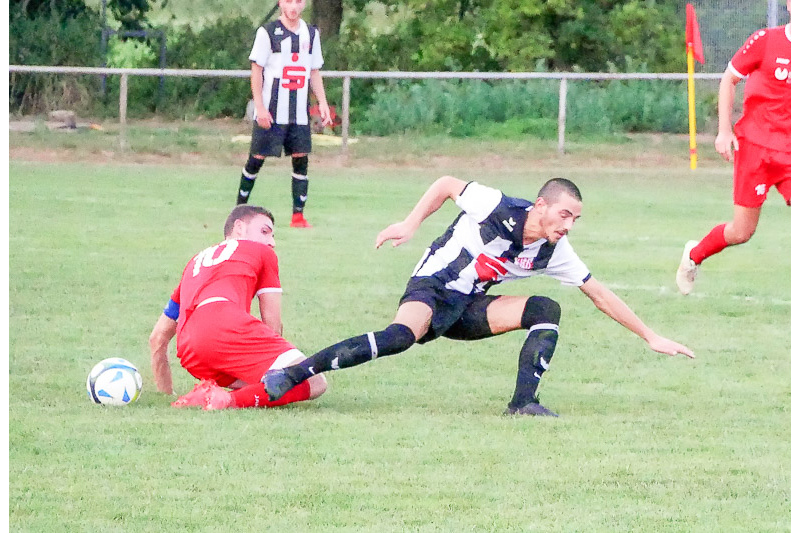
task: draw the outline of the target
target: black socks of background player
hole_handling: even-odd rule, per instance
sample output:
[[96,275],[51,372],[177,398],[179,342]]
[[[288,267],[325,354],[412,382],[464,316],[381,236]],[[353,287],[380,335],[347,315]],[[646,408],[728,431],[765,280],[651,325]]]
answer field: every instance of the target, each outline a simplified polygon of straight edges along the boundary
[[237,199],[237,205],[246,204],[253,188],[258,173],[264,163],[264,158],[257,158],[251,155],[242,171],[239,189]]
[[308,156],[292,157],[292,186],[291,184],[293,203],[293,213],[302,213],[307,199],[308,187]]
[[400,353],[410,348],[416,341],[415,335],[407,326],[400,324],[392,324],[382,331],[369,333],[348,339],[324,349],[298,364],[285,368],[286,373],[295,384],[299,383],[318,373],[355,366],[379,357]]
[[560,320],[561,310],[559,304],[550,298],[538,296],[528,298],[521,320],[521,325],[529,330],[528,335],[524,343],[519,356],[517,381],[514,394],[509,404],[509,408],[519,408],[536,401],[535,394],[542,376],[548,368],[554,353],[558,339],[558,324]]

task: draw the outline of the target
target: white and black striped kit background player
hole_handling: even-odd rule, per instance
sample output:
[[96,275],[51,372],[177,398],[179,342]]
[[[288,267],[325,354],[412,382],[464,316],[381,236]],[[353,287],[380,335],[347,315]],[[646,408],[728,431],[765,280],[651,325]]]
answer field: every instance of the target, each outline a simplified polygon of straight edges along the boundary
[[258,124],[258,106],[254,106],[254,122],[249,159],[242,172],[237,204],[246,203],[265,157],[279,157],[282,152],[292,156],[292,166],[293,226],[304,227],[309,226],[302,215],[308,192],[308,154],[311,150],[311,138],[309,108],[309,92],[312,88],[311,77],[313,71],[318,71],[324,64],[319,31],[316,27],[300,20],[296,30],[291,32],[280,19],[259,27],[249,59],[261,72],[261,85],[260,98],[272,119],[271,127],[265,128]]
[[[311,70],[320,70],[324,64],[318,28],[301,20],[297,33],[292,32],[284,27],[280,19],[266,24],[258,29],[253,47],[249,59],[263,67],[263,83],[262,98],[273,118],[274,123],[283,125],[290,124],[309,125],[308,105],[309,83]],[[253,120],[257,118],[254,110]]]

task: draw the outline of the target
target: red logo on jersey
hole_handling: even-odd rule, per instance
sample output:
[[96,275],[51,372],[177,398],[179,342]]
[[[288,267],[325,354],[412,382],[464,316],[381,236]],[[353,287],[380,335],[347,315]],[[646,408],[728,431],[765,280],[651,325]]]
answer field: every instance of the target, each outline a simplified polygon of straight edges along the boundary
[[491,281],[496,281],[500,275],[505,275],[509,271],[501,264],[508,261],[508,259],[502,257],[492,258],[484,254],[480,254],[476,260],[475,268],[478,275],[478,280],[482,282]]
[[300,66],[288,66],[283,69],[283,82],[281,86],[290,90],[297,90],[302,88],[305,86],[306,76],[305,77],[306,72],[305,68]]

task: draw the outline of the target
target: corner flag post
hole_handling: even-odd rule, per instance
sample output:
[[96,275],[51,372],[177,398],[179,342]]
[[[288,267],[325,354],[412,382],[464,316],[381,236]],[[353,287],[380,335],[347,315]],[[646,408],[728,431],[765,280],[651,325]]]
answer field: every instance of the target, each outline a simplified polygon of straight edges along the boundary
[[696,121],[695,99],[694,66],[695,59],[701,63],[704,63],[703,50],[697,21],[695,11],[692,5],[687,3],[686,6],[686,29],[685,33],[687,56],[688,90],[688,105],[690,144],[690,168],[694,171],[697,167]]

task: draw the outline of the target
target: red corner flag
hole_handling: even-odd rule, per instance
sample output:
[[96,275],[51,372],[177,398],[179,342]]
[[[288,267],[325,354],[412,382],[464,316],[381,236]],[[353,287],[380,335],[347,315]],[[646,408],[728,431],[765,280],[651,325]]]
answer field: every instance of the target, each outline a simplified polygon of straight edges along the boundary
[[692,50],[695,59],[702,64],[704,64],[703,46],[701,40],[700,33],[695,11],[693,5],[686,3],[686,23],[685,34],[687,53]]

